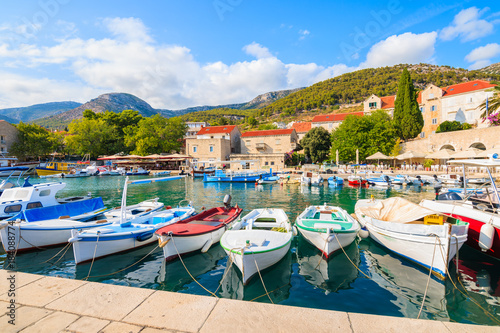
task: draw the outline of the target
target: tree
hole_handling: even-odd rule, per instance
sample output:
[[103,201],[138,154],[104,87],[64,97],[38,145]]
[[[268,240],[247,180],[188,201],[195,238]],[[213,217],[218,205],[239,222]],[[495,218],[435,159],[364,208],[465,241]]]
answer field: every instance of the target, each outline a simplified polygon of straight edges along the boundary
[[252,127],[254,127],[258,125],[258,121],[252,116],[247,118],[247,123]]
[[395,102],[394,115],[394,123],[397,134],[401,139],[406,140],[414,138],[421,133],[424,123],[423,117],[419,109],[417,98],[417,94],[413,85],[410,74],[405,67],[401,76]]
[[10,153],[23,160],[29,157],[38,157],[48,155],[56,151],[61,151],[63,146],[62,141],[62,136],[51,132],[39,125],[20,122],[17,126],[16,126],[19,132],[17,141],[10,147]]
[[100,155],[110,155],[121,151],[123,144],[120,140],[119,133],[116,126],[108,124],[102,119],[81,118],[81,119],[73,120],[69,126],[69,136],[66,137],[65,141],[69,150],[74,153],[82,156],[88,153],[92,158],[96,158]]
[[320,162],[324,161],[328,157],[331,144],[330,135],[328,131],[322,127],[316,127],[308,131],[305,135],[300,142],[300,144],[304,149],[304,153],[312,159],[313,163]]
[[336,150],[339,150],[339,159],[346,161],[354,161],[356,157],[356,149],[359,149],[359,156],[360,160],[364,160],[368,156],[380,151],[388,156],[395,146],[397,138],[393,123],[390,116],[384,110],[377,110],[370,115],[361,117],[357,116],[347,116],[341,125],[333,132],[331,137],[332,143],[331,156],[335,157]]
[[470,128],[470,125],[466,123],[463,124],[458,121],[445,121],[440,124],[436,130],[436,133],[449,132],[453,131],[457,131]]
[[[480,117],[483,118],[483,121],[487,119],[488,116],[496,113],[496,111],[500,109],[500,85],[499,87],[498,85],[493,88],[495,92],[494,91],[494,96],[490,99],[488,99],[488,108],[486,108],[486,100],[479,106],[480,110],[484,110]],[[491,123],[491,118],[490,121]]]
[[164,152],[169,152],[173,150],[179,150],[182,146],[185,133],[187,128],[184,122],[178,117],[167,119],[158,114],[149,118],[143,118],[139,123],[137,128],[129,127],[125,129],[126,132],[125,141],[128,146],[134,149],[132,153],[140,155],[157,154]]

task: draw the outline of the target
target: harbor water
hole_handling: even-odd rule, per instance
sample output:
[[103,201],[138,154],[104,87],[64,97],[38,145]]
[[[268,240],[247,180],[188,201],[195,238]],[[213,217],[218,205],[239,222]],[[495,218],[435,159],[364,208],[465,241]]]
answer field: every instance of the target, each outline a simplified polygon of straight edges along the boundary
[[[417,318],[421,309],[420,318],[473,324],[500,325],[500,262],[464,246],[449,267],[451,278],[443,282],[433,277],[429,280],[427,271],[385,249],[369,239],[357,240],[327,261],[321,257],[321,253],[299,235],[293,239],[291,251],[276,265],[253,277],[247,286],[242,285],[240,271],[228,264],[227,256],[218,243],[207,252],[184,256],[182,261],[164,262],[162,252],[155,244],[140,249],[107,257],[75,266],[71,247],[60,247],[19,254],[16,259],[17,269],[23,272],[120,285],[201,295],[215,295],[224,298],[360,313]],[[432,199],[435,195],[432,187],[404,187],[387,189],[345,187],[338,189],[325,186],[317,187],[271,184],[257,186],[252,183],[205,183],[197,179],[186,178],[169,182],[133,185],[128,188],[127,204],[132,204],[148,199],[157,198],[166,205],[175,206],[182,200],[188,199],[197,210],[221,205],[226,194],[231,194],[233,205],[238,204],[243,210],[243,215],[256,208],[283,208],[292,222],[307,206],[327,203],[342,207],[352,214],[357,199],[400,196],[416,203],[423,199]],[[124,177],[110,177],[65,178],[66,188],[58,193],[58,197],[86,194],[90,191],[93,196],[101,196],[108,208],[120,206]],[[1,252],[0,262],[6,261],[6,254]],[[39,178],[32,182],[42,182]]]

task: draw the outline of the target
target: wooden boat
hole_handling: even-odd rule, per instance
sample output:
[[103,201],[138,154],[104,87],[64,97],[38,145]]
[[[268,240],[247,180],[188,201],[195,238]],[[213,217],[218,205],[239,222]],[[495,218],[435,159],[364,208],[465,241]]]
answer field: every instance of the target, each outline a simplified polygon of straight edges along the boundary
[[299,185],[301,183],[300,179],[296,178],[292,178],[289,176],[285,178],[282,178],[280,181],[281,186],[282,185]]
[[72,169],[80,169],[80,166],[75,163],[61,162],[57,162],[51,161],[53,162],[48,162],[44,164],[40,164],[40,165],[36,167],[36,172],[38,176],[48,176],[59,175],[63,173],[66,174],[70,173]]
[[336,187],[338,187],[343,186],[344,182],[344,179],[338,176],[333,176],[328,178],[328,182],[329,186]]
[[486,197],[486,202],[479,203],[475,200],[461,199],[460,196],[450,196],[449,198],[458,200],[422,200],[420,205],[447,215],[453,218],[457,218],[469,223],[467,245],[475,249],[480,250],[497,259],[500,259],[500,216],[498,208],[498,202],[500,202],[500,195],[492,176],[490,168],[500,167],[500,159],[496,153],[487,159],[467,160],[455,160],[447,162],[451,164],[467,166],[486,167],[491,181],[491,190]]
[[295,224],[298,230],[306,240],[320,250],[326,258],[330,257],[332,253],[351,244],[354,240],[360,229],[359,223],[343,209],[339,207],[328,205],[326,203],[320,206],[308,206],[297,218]]
[[467,232],[469,224],[460,220],[448,217],[438,212],[423,207],[398,197],[393,197],[385,200],[358,200],[355,207],[355,213],[361,225],[367,229],[371,238],[380,244],[399,255],[424,267],[431,270],[434,275],[443,280],[447,277],[448,264],[467,239]]
[[163,254],[166,261],[174,260],[181,255],[197,251],[206,252],[214,244],[218,243],[226,229],[230,227],[235,219],[241,214],[242,209],[237,206],[233,207],[230,206],[231,197],[227,194],[224,200],[224,207],[217,207],[209,209],[187,219],[164,227],[156,231],[156,235],[163,250]]
[[287,214],[281,209],[275,209],[265,208],[263,209],[254,209],[233,225],[233,227],[224,233],[220,241],[221,245],[242,274],[243,283],[247,284],[252,277],[259,272],[277,263],[288,253],[293,236],[291,227]]
[[300,179],[301,184],[307,186],[311,185],[311,180],[313,176],[312,172],[303,172]]

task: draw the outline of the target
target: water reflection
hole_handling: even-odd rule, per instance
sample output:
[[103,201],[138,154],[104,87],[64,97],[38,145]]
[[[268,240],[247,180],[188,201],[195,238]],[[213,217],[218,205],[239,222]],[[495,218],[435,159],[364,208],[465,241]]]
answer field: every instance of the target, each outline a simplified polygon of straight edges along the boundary
[[357,242],[353,242],[350,246],[344,248],[346,254],[340,250],[330,259],[326,260],[316,248],[308,242],[300,235],[298,240],[298,244],[296,253],[297,259],[297,263],[299,264],[298,273],[304,277],[307,282],[316,287],[323,290],[327,296],[331,292],[336,292],[341,289],[348,289],[354,281],[358,275],[358,270],[353,264],[359,266],[360,260]]

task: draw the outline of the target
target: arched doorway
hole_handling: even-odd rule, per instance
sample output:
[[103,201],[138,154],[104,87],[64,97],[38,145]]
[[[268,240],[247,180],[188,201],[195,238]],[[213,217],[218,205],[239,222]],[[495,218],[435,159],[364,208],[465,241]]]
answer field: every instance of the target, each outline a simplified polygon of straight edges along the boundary
[[469,146],[469,148],[474,148],[482,150],[486,150],[486,146],[482,143],[480,142],[476,142]]
[[455,151],[455,150],[454,146],[453,146],[449,144],[446,144],[442,146],[439,150],[442,150],[447,149]]

